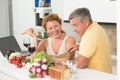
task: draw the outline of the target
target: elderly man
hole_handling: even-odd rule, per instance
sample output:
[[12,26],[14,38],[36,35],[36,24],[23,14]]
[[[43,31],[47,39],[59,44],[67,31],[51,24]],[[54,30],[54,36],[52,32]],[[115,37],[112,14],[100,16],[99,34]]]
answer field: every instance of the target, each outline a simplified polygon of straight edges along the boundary
[[[111,65],[110,48],[108,38],[104,30],[97,22],[93,22],[91,16],[90,11],[86,8],[79,8],[75,10],[70,14],[69,18],[70,22],[70,23],[73,27],[73,31],[74,31],[81,37],[81,41],[79,45],[79,52],[77,58],[75,60],[77,63],[77,67],[80,68],[85,68],[85,67],[100,71],[106,72],[108,73],[112,73],[111,66]],[[76,49],[76,47],[73,47],[73,50],[70,51],[72,51]]]

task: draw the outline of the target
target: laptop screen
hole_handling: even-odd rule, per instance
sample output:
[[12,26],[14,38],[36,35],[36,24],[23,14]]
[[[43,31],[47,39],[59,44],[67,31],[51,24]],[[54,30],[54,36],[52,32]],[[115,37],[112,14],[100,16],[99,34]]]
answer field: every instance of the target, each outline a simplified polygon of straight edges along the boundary
[[0,38],[0,49],[3,54],[3,56],[5,56],[8,49],[9,50],[21,51],[20,47],[14,36],[8,36],[6,37]]

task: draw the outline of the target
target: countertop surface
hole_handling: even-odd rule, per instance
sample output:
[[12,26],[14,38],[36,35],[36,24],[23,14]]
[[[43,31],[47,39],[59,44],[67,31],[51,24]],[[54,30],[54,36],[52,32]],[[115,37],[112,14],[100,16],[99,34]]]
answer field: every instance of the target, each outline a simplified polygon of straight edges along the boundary
[[[27,70],[24,68],[17,68],[13,65],[9,63],[8,62],[6,58],[1,55],[0,56],[0,79],[3,80],[9,80],[7,79],[12,80],[39,80],[37,79],[42,80],[51,80],[50,78],[46,77],[47,78],[42,78],[30,79],[28,76],[29,73],[28,70]],[[117,80],[117,76],[115,75],[102,72],[86,68],[84,69],[75,69],[75,71],[72,78],[69,80]]]

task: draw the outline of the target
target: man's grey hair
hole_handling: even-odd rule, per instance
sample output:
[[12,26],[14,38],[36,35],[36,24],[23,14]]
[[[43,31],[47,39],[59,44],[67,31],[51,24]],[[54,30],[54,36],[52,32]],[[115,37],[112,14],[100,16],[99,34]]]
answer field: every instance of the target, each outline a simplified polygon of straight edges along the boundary
[[92,20],[90,12],[87,8],[77,8],[79,9],[75,9],[69,16],[69,20],[70,20],[76,17],[80,19],[80,20],[87,19],[85,18],[89,19],[90,22],[92,22]]

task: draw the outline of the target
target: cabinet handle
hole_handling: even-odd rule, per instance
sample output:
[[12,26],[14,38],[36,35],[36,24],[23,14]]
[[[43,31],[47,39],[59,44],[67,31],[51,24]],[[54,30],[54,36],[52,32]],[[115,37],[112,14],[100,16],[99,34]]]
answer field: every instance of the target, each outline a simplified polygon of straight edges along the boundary
[[112,1],[117,1],[115,0],[109,0]]

